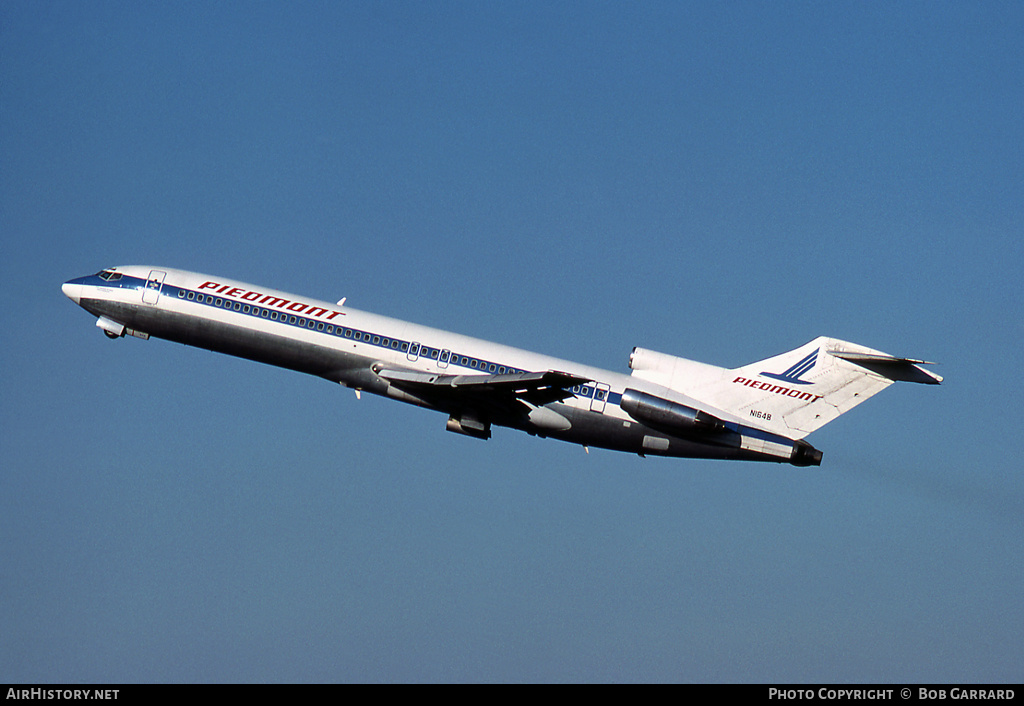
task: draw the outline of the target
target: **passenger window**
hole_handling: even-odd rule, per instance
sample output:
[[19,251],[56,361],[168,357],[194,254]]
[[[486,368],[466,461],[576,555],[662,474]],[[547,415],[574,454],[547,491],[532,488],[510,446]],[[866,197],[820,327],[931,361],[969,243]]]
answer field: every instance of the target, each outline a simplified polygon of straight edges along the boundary
[[195,298],[195,294],[192,292],[188,292],[187,297],[188,300],[192,300]]

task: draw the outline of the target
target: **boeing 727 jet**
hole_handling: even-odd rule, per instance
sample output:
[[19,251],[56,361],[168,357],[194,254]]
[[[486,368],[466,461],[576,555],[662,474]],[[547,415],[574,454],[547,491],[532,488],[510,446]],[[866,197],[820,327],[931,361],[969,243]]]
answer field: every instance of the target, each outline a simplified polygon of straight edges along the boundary
[[636,347],[629,356],[630,375],[609,371],[349,308],[344,299],[334,304],[223,278],[166,268],[131,266],[111,268],[63,283],[63,293],[97,318],[96,325],[109,337],[161,338],[312,374],[342,385],[445,413],[448,431],[488,440],[493,424],[574,443],[646,455],[785,462],[798,466],[820,466],[822,454],[803,438],[898,380],[938,385],[942,378],[921,367],[925,361],[895,357],[866,347],[827,337],[818,338],[790,352],[736,369],[722,368]]

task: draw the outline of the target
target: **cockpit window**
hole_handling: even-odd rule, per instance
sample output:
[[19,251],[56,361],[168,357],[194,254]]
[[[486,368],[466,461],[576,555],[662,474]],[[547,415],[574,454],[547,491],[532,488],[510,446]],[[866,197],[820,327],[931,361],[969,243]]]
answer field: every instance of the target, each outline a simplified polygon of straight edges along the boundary
[[106,281],[114,281],[119,280],[122,276],[122,274],[108,270],[104,270],[96,274],[101,278]]

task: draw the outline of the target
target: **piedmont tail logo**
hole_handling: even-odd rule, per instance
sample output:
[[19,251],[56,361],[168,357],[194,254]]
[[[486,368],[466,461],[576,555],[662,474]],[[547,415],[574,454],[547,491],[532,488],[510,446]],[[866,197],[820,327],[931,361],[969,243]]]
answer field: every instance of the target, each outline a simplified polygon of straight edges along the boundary
[[[812,381],[801,379],[801,376],[809,372],[815,365],[820,349],[817,349],[788,369],[781,373],[762,372],[758,375],[793,384],[800,385],[811,385]],[[824,396],[818,395],[796,389],[743,377],[737,377],[732,381],[735,383],[804,401],[815,402]]]
[[803,385],[814,384],[810,381],[800,379],[800,376],[812,369],[816,362],[820,349],[817,349],[781,374],[767,372],[761,372],[760,375],[790,383]]

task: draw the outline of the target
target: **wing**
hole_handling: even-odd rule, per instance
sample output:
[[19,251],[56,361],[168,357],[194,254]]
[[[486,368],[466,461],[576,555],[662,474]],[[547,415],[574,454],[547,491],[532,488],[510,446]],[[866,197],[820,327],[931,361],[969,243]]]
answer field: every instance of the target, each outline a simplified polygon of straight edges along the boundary
[[573,394],[568,388],[591,381],[586,378],[559,371],[554,371],[488,375],[442,375],[408,370],[380,368],[375,370],[377,375],[395,387],[444,408],[489,410],[506,414],[522,412],[524,403],[531,407],[537,407],[568,398]]

